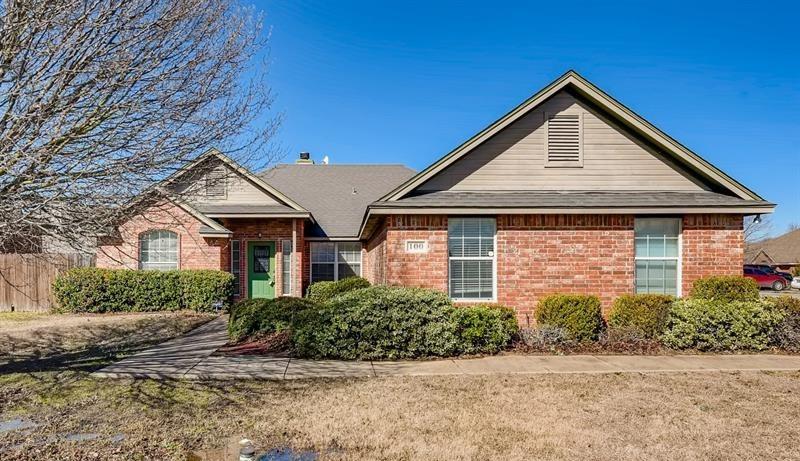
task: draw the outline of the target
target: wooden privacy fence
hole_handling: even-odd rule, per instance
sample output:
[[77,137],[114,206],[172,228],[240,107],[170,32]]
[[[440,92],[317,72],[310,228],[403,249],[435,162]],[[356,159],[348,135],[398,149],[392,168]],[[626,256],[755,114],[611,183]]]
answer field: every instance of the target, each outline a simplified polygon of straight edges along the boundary
[[0,311],[44,312],[50,310],[55,304],[51,287],[58,274],[68,269],[76,267],[86,267],[94,265],[94,256],[82,254],[0,254]]

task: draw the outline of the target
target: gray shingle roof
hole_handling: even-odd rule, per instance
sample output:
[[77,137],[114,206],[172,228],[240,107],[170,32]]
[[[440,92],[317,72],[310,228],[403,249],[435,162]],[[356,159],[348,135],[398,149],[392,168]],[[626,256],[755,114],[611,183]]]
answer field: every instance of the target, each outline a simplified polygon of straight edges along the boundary
[[284,214],[307,215],[305,211],[299,211],[287,206],[281,205],[257,205],[235,204],[197,204],[193,206],[199,211],[205,214],[213,216],[220,214],[251,214],[255,215],[278,214]]
[[770,206],[769,202],[747,200],[712,192],[665,192],[655,191],[638,192],[572,191],[526,191],[504,192],[476,192],[438,191],[404,198],[393,202],[374,202],[373,208],[400,208],[433,207],[452,208],[456,207],[493,208],[585,208],[672,207],[726,207],[749,206]]
[[316,237],[346,238],[357,237],[367,206],[387,193],[395,187],[413,176],[414,171],[402,165],[392,164],[357,165],[353,164],[321,165],[310,165],[282,164],[258,174],[260,178],[289,197],[311,213],[315,221],[310,230],[310,235]]

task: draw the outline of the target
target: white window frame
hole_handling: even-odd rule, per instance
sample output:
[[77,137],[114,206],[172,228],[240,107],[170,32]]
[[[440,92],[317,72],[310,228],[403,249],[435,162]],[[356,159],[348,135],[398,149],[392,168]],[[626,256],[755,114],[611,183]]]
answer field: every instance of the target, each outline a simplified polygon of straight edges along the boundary
[[[282,296],[291,296],[293,292],[294,280],[293,281],[294,273],[294,251],[295,253],[293,242],[291,239],[283,239],[281,242],[281,288]],[[284,268],[287,258],[286,248],[287,244],[291,251],[288,255],[289,272],[288,277],[288,291],[284,289],[287,282],[284,272]]]
[[636,261],[676,261],[677,266],[676,271],[677,280],[676,281],[676,297],[681,297],[683,281],[682,268],[683,246],[682,242],[683,230],[683,220],[681,217],[659,216],[638,216],[633,219],[649,219],[678,220],[678,232],[677,241],[678,245],[677,252],[677,257],[642,257],[636,256],[636,239],[634,230],[634,278],[633,289],[635,295],[636,291]]
[[[309,249],[309,277],[310,283],[315,283],[313,273],[313,264],[334,264],[334,281],[339,281],[339,276],[338,271],[340,262],[339,259],[339,243],[358,244],[360,248],[359,253],[359,270],[357,276],[362,278],[363,268],[363,244],[359,241],[344,241],[340,242],[320,241],[311,241]],[[313,260],[314,248],[315,244],[333,244],[334,248],[334,262],[316,263]]]
[[[138,270],[179,270],[181,266],[180,264],[181,256],[181,244],[180,235],[176,232],[166,229],[149,229],[138,234],[137,244],[138,246],[138,253],[137,257],[138,261]],[[145,264],[158,264],[160,263],[150,262],[145,263],[142,258],[143,254],[143,250],[142,245],[143,237],[154,232],[165,232],[174,235],[176,243],[175,258],[175,268],[144,267]],[[148,246],[148,254],[152,251]]]
[[[447,288],[448,296],[450,296],[451,286],[450,261],[455,260],[469,260],[492,261],[492,292],[493,296],[489,298],[479,297],[474,298],[454,297],[450,299],[455,302],[496,302],[498,294],[497,291],[497,256],[498,252],[497,243],[497,219],[494,217],[480,216],[472,216],[470,217],[448,217],[448,224],[447,249],[448,255],[447,268],[448,272],[447,281]],[[451,257],[449,254],[449,223],[454,220],[465,220],[468,219],[494,219],[493,252],[492,257]]]
[[[231,273],[235,276],[238,281],[235,288],[234,293],[235,296],[241,296],[242,290],[241,267],[241,260],[242,254],[241,249],[242,245],[240,240],[231,240]],[[237,248],[236,251],[238,254],[237,259],[238,260],[234,261],[234,243]]]

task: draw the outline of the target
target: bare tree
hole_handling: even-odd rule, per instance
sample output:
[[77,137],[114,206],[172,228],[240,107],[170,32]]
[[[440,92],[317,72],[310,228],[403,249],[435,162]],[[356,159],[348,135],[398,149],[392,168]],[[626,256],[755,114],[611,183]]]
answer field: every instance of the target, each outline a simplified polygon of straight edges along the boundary
[[268,113],[273,99],[265,82],[266,66],[255,59],[268,42],[260,17],[251,10],[226,0],[0,0],[0,249],[34,247],[41,237],[54,237],[77,245],[104,231],[118,219],[122,206],[212,145],[252,167],[279,120]]
[[759,220],[755,220],[755,216],[746,217],[744,221],[744,238],[746,242],[751,243],[766,239],[770,235],[772,228],[772,222],[770,214],[769,215],[761,216]]

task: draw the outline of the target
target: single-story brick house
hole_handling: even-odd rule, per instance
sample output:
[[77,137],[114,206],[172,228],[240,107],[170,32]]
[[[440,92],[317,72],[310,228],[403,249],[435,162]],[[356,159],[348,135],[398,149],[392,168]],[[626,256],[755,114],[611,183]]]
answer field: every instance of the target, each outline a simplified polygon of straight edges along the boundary
[[[741,274],[744,253],[743,216],[773,212],[774,206],[706,161],[571,70],[419,173],[397,164],[347,165],[314,164],[306,155],[298,164],[279,165],[255,175],[213,149],[165,182],[171,196],[120,224],[116,239],[105,241],[96,254],[99,267],[210,269],[230,270],[237,277],[236,297],[301,296],[311,282],[360,275],[374,283],[429,287],[448,292],[458,303],[495,302],[513,306],[524,323],[541,297],[554,292],[598,294],[607,308],[618,295],[639,292],[686,294],[696,278],[713,274]],[[226,181],[208,181],[225,173],[232,174]]]

